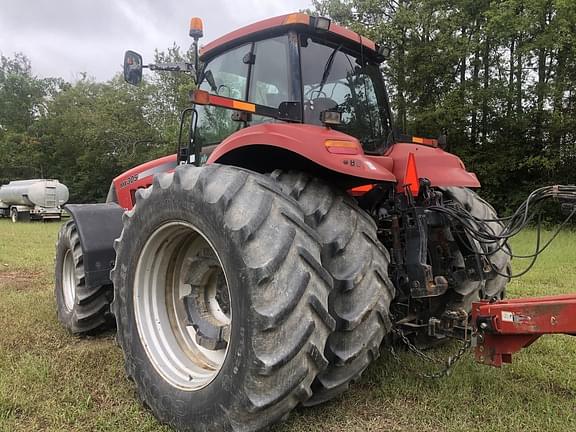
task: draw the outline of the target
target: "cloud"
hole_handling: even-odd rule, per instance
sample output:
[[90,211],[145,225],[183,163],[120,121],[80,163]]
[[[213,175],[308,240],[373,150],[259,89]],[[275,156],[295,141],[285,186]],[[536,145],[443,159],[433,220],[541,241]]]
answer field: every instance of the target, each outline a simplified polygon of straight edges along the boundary
[[189,47],[190,39],[186,36],[190,16],[199,16],[203,18],[206,28],[204,42],[212,40],[239,27],[259,20],[309,7],[311,0],[219,0],[184,2],[177,0],[164,0],[160,2],[152,0],[61,0],[43,1],[21,0],[17,2],[10,0],[0,0],[0,53],[9,56],[21,51],[30,58],[34,73],[40,76],[60,76],[68,80],[74,79],[82,71],[101,80],[109,79],[119,70],[125,49],[133,49],[142,53],[145,58],[151,59],[155,48],[164,49],[171,46],[174,42],[183,47]]

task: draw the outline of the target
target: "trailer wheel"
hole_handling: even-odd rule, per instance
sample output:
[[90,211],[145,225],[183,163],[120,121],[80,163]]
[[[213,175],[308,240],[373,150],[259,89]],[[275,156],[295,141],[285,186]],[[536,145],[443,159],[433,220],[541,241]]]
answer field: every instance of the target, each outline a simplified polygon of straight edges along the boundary
[[113,289],[111,285],[100,286],[93,289],[88,289],[85,284],[85,280],[82,249],[76,226],[72,219],[61,227],[56,246],[55,275],[55,294],[58,318],[62,325],[72,333],[77,335],[94,334],[108,329],[114,326],[114,319],[110,311],[110,305]]
[[28,222],[30,219],[30,212],[19,212],[16,208],[12,208],[11,211],[11,219],[13,223],[22,222]]
[[159,420],[181,430],[208,431],[259,430],[286,417],[295,406],[310,398],[313,380],[328,365],[322,351],[335,324],[327,309],[332,280],[320,263],[321,250],[317,234],[305,224],[300,208],[267,177],[238,168],[213,164],[200,168],[189,166],[178,167],[175,172],[157,176],[151,187],[136,193],[136,207],[125,215],[123,233],[115,244],[117,256],[112,276],[115,288],[114,311],[117,318],[118,340],[124,352],[127,375],[133,379],[140,397]]
[[328,369],[318,376],[314,385],[314,395],[304,404],[308,406],[323,403],[343,393],[351,383],[357,380],[372,361],[379,356],[379,350],[383,339],[391,328],[389,309],[395,290],[388,276],[389,253],[378,240],[374,221],[356,203],[352,197],[320,180],[303,173],[275,171],[272,176],[282,187],[284,191],[298,201],[304,212],[307,223],[319,233],[323,246],[322,263],[334,278],[334,289],[330,296],[330,311],[337,323],[337,330],[331,334],[325,352],[330,362]]
[[[476,193],[470,189],[457,187],[447,187],[442,189],[445,195],[445,199],[449,199],[459,203],[462,206],[476,218],[481,219],[492,220],[487,223],[496,235],[503,231],[504,226],[502,223],[493,219],[499,218],[494,208]],[[467,281],[462,284],[457,289],[466,299],[467,310],[470,311],[470,303],[478,298],[487,299],[497,298],[501,299],[505,297],[506,286],[510,279],[501,275],[495,275],[495,277],[482,282],[474,281]],[[474,245],[478,253],[489,254],[488,257],[493,268],[503,275],[511,275],[511,252],[509,249],[496,251],[497,246],[493,244],[481,244],[476,242]]]

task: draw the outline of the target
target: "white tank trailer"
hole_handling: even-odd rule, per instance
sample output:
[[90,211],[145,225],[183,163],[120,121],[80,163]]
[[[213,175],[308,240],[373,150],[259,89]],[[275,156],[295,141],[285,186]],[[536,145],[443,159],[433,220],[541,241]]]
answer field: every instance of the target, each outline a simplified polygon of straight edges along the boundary
[[69,195],[68,188],[57,180],[36,179],[28,180],[13,181],[0,187],[0,217],[11,217],[13,222],[32,219],[39,220],[61,219],[63,213],[62,206],[68,201]]

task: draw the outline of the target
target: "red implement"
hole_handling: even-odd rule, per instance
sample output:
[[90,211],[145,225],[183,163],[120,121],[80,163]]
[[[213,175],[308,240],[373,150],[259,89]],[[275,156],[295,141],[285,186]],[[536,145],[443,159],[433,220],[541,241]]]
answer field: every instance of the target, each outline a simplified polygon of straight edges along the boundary
[[576,336],[576,294],[544,297],[524,298],[492,302],[485,301],[473,303],[472,320],[474,329],[477,333],[477,344],[475,350],[475,356],[478,363],[499,367],[504,363],[511,363],[513,354],[530,345],[544,334],[566,334]]

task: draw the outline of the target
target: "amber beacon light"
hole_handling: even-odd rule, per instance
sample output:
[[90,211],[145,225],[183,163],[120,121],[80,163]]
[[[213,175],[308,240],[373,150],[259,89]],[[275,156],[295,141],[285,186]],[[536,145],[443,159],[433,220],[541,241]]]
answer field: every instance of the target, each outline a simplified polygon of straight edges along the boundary
[[203,24],[202,19],[197,17],[193,17],[190,21],[190,28],[189,33],[190,37],[197,39],[202,38],[203,36]]

